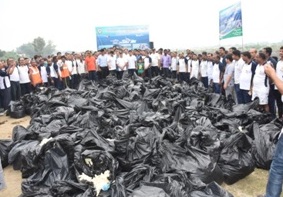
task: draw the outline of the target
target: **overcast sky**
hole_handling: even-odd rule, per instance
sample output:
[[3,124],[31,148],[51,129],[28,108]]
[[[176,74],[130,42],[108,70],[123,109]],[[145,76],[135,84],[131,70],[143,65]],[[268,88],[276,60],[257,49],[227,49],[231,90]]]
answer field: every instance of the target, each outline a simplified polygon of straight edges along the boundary
[[[224,40],[219,43],[219,11],[240,0],[179,0],[165,1],[143,0],[139,1],[133,0],[50,0],[0,0],[0,49],[5,50],[11,50],[15,49],[22,44],[32,41],[35,37],[41,36],[46,40],[51,40],[57,46],[57,50],[68,51],[83,51],[87,49],[96,50],[96,43],[95,26],[143,25],[149,25],[150,31],[150,41],[153,41],[156,48],[161,47],[175,49],[193,48],[197,47],[221,45],[233,45],[242,43],[241,38],[235,38]],[[282,15],[283,0],[270,0],[266,1],[252,0],[242,0],[242,8],[244,43],[269,42],[283,41]]]

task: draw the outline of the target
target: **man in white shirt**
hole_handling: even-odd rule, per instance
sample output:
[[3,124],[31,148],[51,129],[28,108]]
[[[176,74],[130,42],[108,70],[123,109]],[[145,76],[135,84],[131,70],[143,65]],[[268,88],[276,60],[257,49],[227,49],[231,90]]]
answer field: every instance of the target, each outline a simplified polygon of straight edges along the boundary
[[108,55],[106,54],[106,50],[104,49],[102,49],[100,55],[99,55],[97,60],[98,66],[101,72],[101,78],[104,79],[108,76],[109,72],[107,63],[107,59]]
[[201,78],[202,82],[207,89],[208,87],[208,67],[207,56],[207,52],[203,52],[202,55],[202,57],[200,65],[200,70]]
[[31,83],[29,76],[29,69],[28,65],[25,65],[25,61],[20,61],[19,64],[18,68],[20,79],[21,92],[21,96],[26,95],[24,94],[29,94],[31,91],[31,85],[30,81]]
[[159,75],[160,69],[160,56],[157,52],[156,54],[156,49],[152,49],[152,52],[150,56],[152,61],[151,66],[152,72],[152,76],[154,77]]
[[150,56],[148,51],[145,51],[144,53],[145,55],[144,62],[145,76],[149,78],[150,80],[152,77],[152,72],[151,68],[152,60]]
[[128,73],[130,78],[133,78],[131,77],[135,74],[133,73],[136,72],[137,63],[137,59],[135,55],[133,55],[133,51],[131,50],[129,51],[129,55],[128,57],[126,56],[128,60]]
[[[274,94],[278,110],[279,119],[283,120],[283,105],[282,98],[283,98],[280,92],[279,91],[277,86],[274,87],[275,91],[274,89]],[[281,47],[280,48],[279,54],[280,58],[278,62],[277,61],[276,70],[276,74],[278,78],[282,81],[283,81],[283,46]]]
[[127,66],[128,62],[127,61],[123,56],[123,52],[120,51],[116,63],[118,69],[117,74],[117,79],[120,80],[122,79],[123,75],[125,70],[127,70]]
[[114,51],[110,51],[107,59],[108,68],[111,76],[113,76],[117,77],[117,72],[116,67],[117,69],[116,62],[116,54],[114,57]]
[[211,53],[210,52],[207,56],[207,68],[208,80],[208,84],[211,86],[213,86],[213,57]]
[[[20,84],[20,80],[19,71],[17,65],[14,65],[17,63],[12,59],[8,59],[8,67],[12,69],[10,69],[11,75],[10,74],[11,90],[11,99],[12,101],[16,101],[20,100],[21,92]],[[21,60],[23,63],[24,59],[24,58],[20,58],[18,59],[19,63]]]
[[[9,72],[9,67],[6,71],[6,69],[1,61],[0,62],[0,107],[3,108],[5,109],[3,110],[7,110],[10,102],[11,100],[11,92],[10,87],[11,87],[9,78],[9,74],[12,74],[10,73]],[[14,68],[16,64],[13,64],[13,66]]]
[[224,85],[223,87],[225,91],[226,98],[228,99],[228,98],[230,94],[235,101],[234,83],[234,66],[233,59],[231,54],[228,54],[225,59],[226,62],[226,66],[223,79],[224,79]]
[[240,77],[242,70],[243,67],[245,63],[241,57],[241,52],[238,50],[234,50],[232,51],[232,55],[234,62],[234,85],[237,103],[236,101],[237,104],[242,104],[244,103],[243,96],[240,90],[239,84],[240,82]]

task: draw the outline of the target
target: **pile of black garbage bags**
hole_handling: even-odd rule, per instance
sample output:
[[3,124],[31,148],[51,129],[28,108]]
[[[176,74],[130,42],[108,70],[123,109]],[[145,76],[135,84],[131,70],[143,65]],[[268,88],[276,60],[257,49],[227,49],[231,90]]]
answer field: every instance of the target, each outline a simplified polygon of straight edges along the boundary
[[211,197],[229,197],[234,196],[218,186],[223,183],[232,184],[252,173],[256,167],[269,170],[276,143],[282,126],[279,120],[272,120],[269,114],[258,112],[258,101],[245,105],[236,105],[232,99],[227,99],[204,88],[201,82],[193,80],[188,84],[176,84],[172,81],[158,76],[148,81],[136,76],[134,80],[124,80],[118,81],[110,77],[105,80],[95,84],[87,80],[81,82],[78,90],[67,89],[61,92],[51,88],[40,90],[33,94],[27,95],[21,99],[25,110],[32,118],[28,127],[16,126],[13,130],[12,140],[0,140],[0,155],[3,167],[11,164],[15,170],[21,170],[23,179],[22,186],[22,197],[32,196],[41,197],[60,196],[85,197],[98,195],[96,189],[90,182],[79,181],[79,176],[83,173],[91,177],[110,170],[110,188],[106,191],[99,192],[99,196],[108,197]]

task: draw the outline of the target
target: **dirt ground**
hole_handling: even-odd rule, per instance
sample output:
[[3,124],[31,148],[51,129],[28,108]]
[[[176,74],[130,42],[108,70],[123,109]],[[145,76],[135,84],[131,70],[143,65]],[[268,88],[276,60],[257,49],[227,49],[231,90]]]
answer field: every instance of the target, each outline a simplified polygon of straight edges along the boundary
[[[259,194],[263,194],[264,193],[268,175],[268,171],[259,169],[256,169],[252,174],[245,178],[232,185],[228,185],[224,184],[222,186],[236,197],[255,197]],[[20,171],[14,171],[12,167],[10,165],[4,169],[4,176],[5,182],[7,186],[4,190],[0,191],[0,197],[18,197],[21,193],[21,182],[22,180]],[[27,116],[21,119],[12,119],[8,117],[4,116],[0,116],[0,139],[7,139],[11,138],[12,130],[15,125],[21,125],[25,127],[29,125],[30,118]],[[283,195],[280,196],[283,197]]]

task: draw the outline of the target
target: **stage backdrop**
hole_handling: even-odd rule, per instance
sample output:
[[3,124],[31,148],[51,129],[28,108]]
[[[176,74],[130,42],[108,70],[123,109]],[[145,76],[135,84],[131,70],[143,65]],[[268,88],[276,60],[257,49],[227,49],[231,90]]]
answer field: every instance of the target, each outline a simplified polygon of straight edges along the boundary
[[96,27],[97,49],[108,48],[113,47],[113,46],[126,48],[131,49],[145,49],[149,48],[149,30],[148,26],[144,25],[142,26],[120,26],[100,27]]
[[219,26],[220,36],[220,40],[228,38],[236,37],[241,36],[243,35],[242,28],[242,17],[241,2],[240,2],[220,11],[219,16]]

